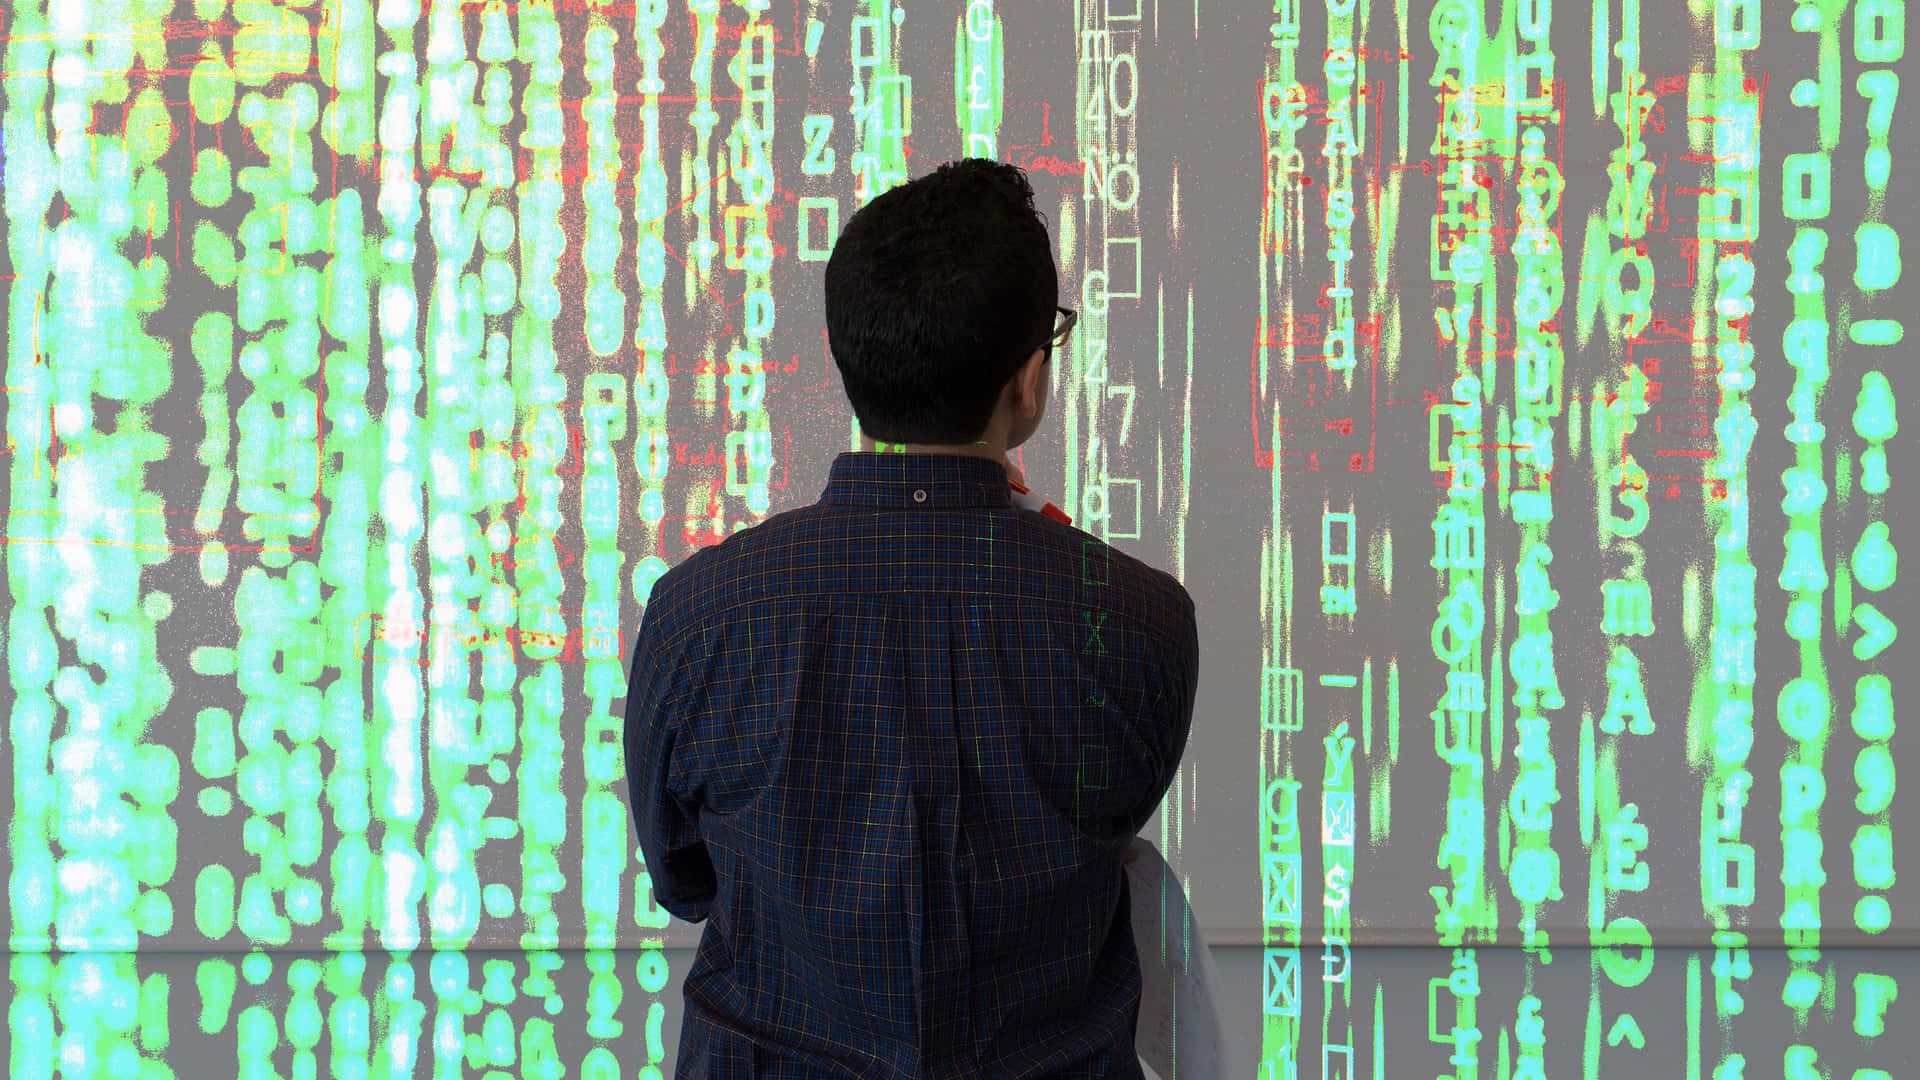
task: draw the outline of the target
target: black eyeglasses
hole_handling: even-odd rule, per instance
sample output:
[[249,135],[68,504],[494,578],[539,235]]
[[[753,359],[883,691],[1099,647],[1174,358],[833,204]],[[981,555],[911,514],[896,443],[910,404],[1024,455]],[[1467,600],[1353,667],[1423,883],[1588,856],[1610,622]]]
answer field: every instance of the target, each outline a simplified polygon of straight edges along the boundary
[[1075,310],[1057,306],[1056,310],[1063,318],[1047,341],[1040,346],[1043,352],[1043,362],[1050,362],[1052,349],[1064,343],[1077,321],[1077,314]]

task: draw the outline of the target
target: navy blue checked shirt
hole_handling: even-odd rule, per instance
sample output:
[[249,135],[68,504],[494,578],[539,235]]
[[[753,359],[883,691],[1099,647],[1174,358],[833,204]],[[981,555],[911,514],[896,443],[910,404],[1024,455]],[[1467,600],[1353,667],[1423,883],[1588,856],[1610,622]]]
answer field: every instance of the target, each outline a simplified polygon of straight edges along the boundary
[[819,503],[778,514],[690,557],[657,580],[646,605],[631,670],[624,738],[631,804],[654,898],[671,914],[707,925],[684,981],[685,1010],[675,1080],[967,1078],[1130,1080],[1143,1076],[1133,1043],[1142,984],[1121,857],[1170,787],[1189,734],[1199,667],[1194,603],[1179,581],[1078,529],[1014,505],[999,462],[965,455],[847,452],[837,456]]

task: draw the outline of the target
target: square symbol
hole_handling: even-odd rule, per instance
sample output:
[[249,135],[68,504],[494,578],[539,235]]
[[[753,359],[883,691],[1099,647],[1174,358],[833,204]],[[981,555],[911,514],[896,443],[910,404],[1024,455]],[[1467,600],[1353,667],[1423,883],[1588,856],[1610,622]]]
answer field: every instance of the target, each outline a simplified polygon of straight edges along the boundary
[[1300,1016],[1299,999],[1300,982],[1299,963],[1299,949],[1269,949],[1265,951],[1263,969],[1263,1010],[1266,1015],[1296,1017]]
[[[831,196],[800,197],[797,208],[798,224],[798,255],[802,262],[825,262],[830,256],[833,243],[839,232],[837,197]],[[816,243],[814,229],[817,211],[821,212],[818,216],[823,222],[820,228],[821,240]]]
[[1262,723],[1264,729],[1282,732],[1297,732],[1303,730],[1303,673],[1297,668],[1268,668],[1263,671],[1262,702]]
[[879,64],[881,43],[880,36],[883,32],[880,19],[873,17],[858,17],[853,20],[853,50],[852,63],[856,70],[862,67],[871,67]]
[[1141,270],[1142,262],[1140,237],[1107,238],[1105,249],[1108,299],[1138,299],[1141,294]]
[[[1107,525],[1106,540],[1140,539],[1141,506],[1140,491],[1141,481],[1137,478],[1119,478],[1109,477],[1105,486],[1108,504],[1102,519]],[[1113,524],[1118,517],[1132,521],[1130,531],[1122,531]],[[1116,506],[1124,507],[1130,503],[1134,508],[1131,515],[1116,515],[1112,509]],[[1130,494],[1131,498],[1117,497],[1121,494]]]
[[1263,860],[1262,890],[1265,900],[1263,916],[1266,922],[1290,926],[1298,926],[1299,914],[1301,857],[1298,853],[1270,852],[1265,853]]
[[1323,793],[1323,816],[1322,843],[1331,846],[1352,847],[1354,840],[1354,794],[1350,791]]

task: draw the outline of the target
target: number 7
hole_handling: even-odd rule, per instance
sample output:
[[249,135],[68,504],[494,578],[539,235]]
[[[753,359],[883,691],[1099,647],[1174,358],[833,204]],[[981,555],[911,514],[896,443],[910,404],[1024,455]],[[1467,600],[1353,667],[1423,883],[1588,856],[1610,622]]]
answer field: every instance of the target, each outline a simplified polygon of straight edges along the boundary
[[1109,386],[1109,396],[1124,395],[1126,399],[1125,409],[1123,415],[1122,428],[1118,441],[1125,446],[1130,429],[1131,419],[1135,401],[1135,385],[1128,384]]

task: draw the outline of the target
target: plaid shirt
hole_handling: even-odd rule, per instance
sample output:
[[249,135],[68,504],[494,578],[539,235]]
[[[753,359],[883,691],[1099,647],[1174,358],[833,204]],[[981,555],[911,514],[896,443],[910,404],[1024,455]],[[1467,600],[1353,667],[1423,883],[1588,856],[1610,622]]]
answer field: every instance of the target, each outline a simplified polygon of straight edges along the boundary
[[678,918],[707,924],[688,974],[676,1080],[803,1078],[1141,1078],[1133,1041],[1142,984],[1121,857],[1169,788],[1188,738],[1197,681],[1198,644],[1193,602],[1179,581],[1070,526],[1015,506],[1000,463],[963,455],[847,452],[835,459],[820,503],[776,515],[688,558],[658,579],[646,607],[632,666],[624,735],[630,799],[655,900]]

